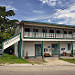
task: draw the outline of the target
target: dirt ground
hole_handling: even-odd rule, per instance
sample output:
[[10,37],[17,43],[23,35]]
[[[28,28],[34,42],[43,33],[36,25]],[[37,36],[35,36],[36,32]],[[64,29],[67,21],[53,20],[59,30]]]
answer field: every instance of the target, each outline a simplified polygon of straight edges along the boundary
[[46,62],[43,60],[42,61],[42,57],[37,57],[35,58],[31,58],[25,59],[31,63],[36,63],[34,64],[38,63],[36,64],[42,64]]
[[[43,61],[42,58],[43,57],[39,57],[35,58],[30,58],[26,60],[35,64],[33,65],[37,64],[46,65],[46,66],[55,65],[55,66],[58,65],[75,65],[75,64],[71,63],[61,60],[58,59],[58,57],[45,57]],[[65,58],[67,58],[66,56]]]

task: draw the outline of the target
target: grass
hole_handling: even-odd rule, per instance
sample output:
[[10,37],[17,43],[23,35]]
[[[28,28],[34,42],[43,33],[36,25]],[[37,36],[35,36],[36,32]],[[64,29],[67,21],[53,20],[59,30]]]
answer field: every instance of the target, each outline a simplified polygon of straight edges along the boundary
[[20,59],[14,55],[4,54],[4,57],[0,57],[0,66],[3,64],[25,64],[25,63],[34,65],[35,64],[41,64],[45,62],[45,60],[37,61],[39,60],[32,62],[34,60],[30,61],[27,61],[30,59]]
[[19,58],[13,55],[5,54],[4,53],[4,57],[0,57],[0,64],[4,64],[8,63],[8,64],[21,63],[29,63],[27,60],[23,59],[17,59]]
[[60,58],[60,60],[63,60],[68,62],[73,63],[75,64],[75,59],[68,59]]

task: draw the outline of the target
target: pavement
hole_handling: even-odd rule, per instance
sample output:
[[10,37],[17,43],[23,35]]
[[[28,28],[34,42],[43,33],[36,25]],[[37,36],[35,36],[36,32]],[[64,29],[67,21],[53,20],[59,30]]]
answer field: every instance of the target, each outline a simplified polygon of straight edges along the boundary
[[5,66],[0,66],[0,75],[75,75],[75,66],[70,65],[68,66],[54,66],[56,65],[52,66],[54,65],[48,66],[44,66],[46,65],[41,66],[35,65],[37,66],[33,65],[32,66],[30,65],[26,65],[22,64],[20,65],[18,64],[17,66],[13,65],[15,66],[11,65]]
[[35,65],[31,64],[11,64],[3,66],[0,66],[0,75],[75,75],[75,64],[67,62],[60,60],[56,59],[58,58],[53,59],[55,58],[45,58],[46,62],[46,63],[40,65],[38,64],[33,64]]

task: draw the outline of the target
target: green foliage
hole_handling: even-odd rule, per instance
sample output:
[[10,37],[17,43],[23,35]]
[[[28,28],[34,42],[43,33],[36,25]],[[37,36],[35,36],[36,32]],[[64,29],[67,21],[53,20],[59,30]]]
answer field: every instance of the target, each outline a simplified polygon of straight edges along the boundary
[[75,59],[68,59],[60,58],[60,60],[63,60],[68,62],[73,63],[75,64]]
[[0,65],[2,63],[3,64],[8,63],[8,64],[21,63],[29,63],[27,60],[23,59],[19,59],[14,55],[4,54],[4,57],[0,57]]
[[0,49],[1,47],[2,41],[3,41],[13,36],[14,34],[15,21],[16,22],[19,20],[9,20],[8,17],[16,15],[15,14],[13,10],[6,11],[6,7],[4,7],[0,6]]

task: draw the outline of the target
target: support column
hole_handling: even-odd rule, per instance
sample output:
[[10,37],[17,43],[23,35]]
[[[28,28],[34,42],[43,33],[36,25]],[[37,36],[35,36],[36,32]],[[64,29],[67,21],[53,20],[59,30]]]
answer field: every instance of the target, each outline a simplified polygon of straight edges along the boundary
[[73,56],[73,40],[72,42],[72,58]]
[[46,26],[45,28],[45,39],[46,37]]
[[71,30],[72,34],[72,40],[73,38],[73,30]]
[[44,55],[43,44],[43,40],[42,42],[42,59],[44,59]]
[[58,56],[60,59],[60,41],[58,41]]
[[34,26],[34,32],[33,30],[34,34],[34,38],[36,38],[36,28]]
[[55,39],[56,37],[56,28],[55,30]]
[[4,45],[2,41],[2,56],[4,56]]
[[25,33],[24,28],[24,23],[23,26],[23,39],[24,37],[24,31]]
[[18,54],[18,58],[21,58],[21,32],[20,35],[20,41],[17,43],[19,43],[18,47],[19,45],[19,48],[18,51],[19,49]]
[[24,58],[24,40],[23,43],[23,48],[22,55]]
[[64,37],[64,28],[63,30],[63,39]]

